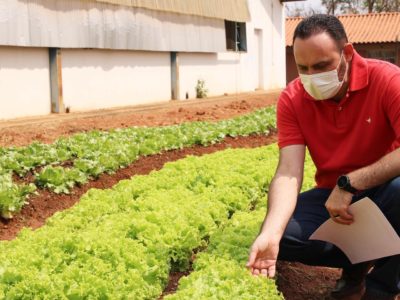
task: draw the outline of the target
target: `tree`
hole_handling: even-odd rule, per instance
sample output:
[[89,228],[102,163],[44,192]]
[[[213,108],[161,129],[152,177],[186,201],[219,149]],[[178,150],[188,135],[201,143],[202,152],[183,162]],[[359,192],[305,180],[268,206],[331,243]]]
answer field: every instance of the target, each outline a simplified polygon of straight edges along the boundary
[[342,14],[357,14],[361,12],[362,12],[362,8],[363,4],[364,3],[359,0],[343,0],[345,1],[341,1],[340,10]]
[[360,13],[360,8],[362,8],[363,3],[360,2],[360,0],[322,0],[321,3],[324,7],[326,7],[328,15],[329,14],[348,14],[353,13],[351,14],[356,14]]
[[288,5],[287,3],[285,4],[286,16],[291,17],[305,17],[310,16],[316,14],[322,13],[321,11],[312,7],[307,7],[302,3],[295,3]]
[[374,6],[375,0],[366,0],[364,3],[364,7],[365,5],[368,9],[368,13],[372,13],[373,12],[373,8]]
[[369,13],[378,12],[376,13],[385,12],[400,12],[400,0],[346,0],[322,0],[321,3],[327,10],[327,14],[334,14],[339,13],[344,14],[351,13],[355,14],[368,12]]
[[[399,12],[400,10],[400,0],[367,0],[368,5],[368,12],[374,12],[372,11],[379,12]],[[368,3],[368,2],[370,2],[372,3]]]
[[329,14],[335,15],[335,11],[338,6],[341,2],[341,0],[322,0],[322,5],[326,7],[326,11],[328,15]]

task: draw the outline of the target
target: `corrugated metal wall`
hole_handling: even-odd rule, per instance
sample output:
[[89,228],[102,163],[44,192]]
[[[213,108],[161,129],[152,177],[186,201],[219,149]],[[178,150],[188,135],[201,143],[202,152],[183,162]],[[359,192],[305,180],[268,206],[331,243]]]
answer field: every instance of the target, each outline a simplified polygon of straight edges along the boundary
[[247,0],[96,0],[94,1],[122,5],[146,8],[155,10],[179,13],[227,20],[241,22],[245,22],[250,21],[250,15]]
[[157,11],[148,9],[115,5],[91,1],[71,0],[1,0],[0,5],[0,45],[44,47],[78,48],[122,49],[160,51],[201,52],[218,52],[226,50],[225,38],[224,21],[219,19]]

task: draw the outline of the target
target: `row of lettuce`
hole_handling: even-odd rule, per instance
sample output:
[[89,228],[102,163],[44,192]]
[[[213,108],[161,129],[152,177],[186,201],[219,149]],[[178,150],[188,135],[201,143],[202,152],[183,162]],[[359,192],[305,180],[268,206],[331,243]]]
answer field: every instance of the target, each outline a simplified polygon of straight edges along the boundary
[[[246,136],[252,134],[267,134],[276,127],[275,107],[271,106],[236,118],[214,122],[195,122],[163,127],[136,127],[106,131],[97,131],[85,132],[62,138],[51,144],[34,143],[26,147],[20,147],[0,148],[0,212],[3,217],[10,218],[14,212],[18,212],[25,203],[29,194],[35,191],[37,187],[50,189],[56,193],[68,193],[76,184],[81,185],[103,173],[114,173],[117,169],[128,166],[140,156],[155,154],[162,151],[178,149],[195,145],[206,145],[213,144],[222,140],[226,137]],[[12,176],[24,177],[28,172],[34,172],[35,183],[26,185],[13,183]]]
[[[166,285],[171,271],[187,269],[194,254],[206,248],[204,252],[197,255],[193,273],[182,281],[177,294],[166,297],[172,299],[266,299],[282,299],[273,281],[252,277],[244,266],[248,249],[264,216],[265,196],[276,166],[278,153],[276,144],[256,149],[231,149],[200,157],[189,157],[173,163],[169,163],[161,170],[145,176],[135,176],[131,179],[122,181],[109,190],[89,190],[74,207],[51,217],[43,227],[35,231],[25,228],[15,240],[0,243],[0,299],[158,299]],[[310,180],[305,180],[306,185],[310,186]]]
[[[214,300],[231,299],[244,299],[248,300],[267,299],[283,299],[282,295],[278,292],[274,281],[259,277],[251,276],[249,271],[244,267],[248,259],[249,249],[259,230],[266,213],[266,201],[258,201],[253,210],[244,210],[238,211],[227,222],[224,226],[219,227],[217,231],[212,235],[206,251],[202,252],[197,255],[193,265],[193,272],[188,276],[182,278],[179,282],[179,287],[176,293],[163,298],[169,300],[216,299]],[[314,184],[313,176],[315,169],[310,157],[307,154],[305,165],[303,186],[302,191],[312,188]],[[265,173],[268,182],[271,180],[271,171],[276,166],[278,154],[276,150],[270,148],[275,146],[273,145],[259,149],[262,151],[273,150],[268,154],[272,160],[277,159],[269,164],[268,173]],[[259,150],[247,150],[249,154],[254,153]]]
[[220,228],[212,237],[207,250],[198,255],[194,263],[194,271],[188,276],[181,279],[179,283],[179,288],[177,292],[163,298],[167,300],[202,299],[244,299],[248,300],[269,299],[284,299],[278,292],[274,281],[259,277],[254,277],[249,275],[249,271],[244,268],[248,257],[249,248],[257,233],[260,227],[260,223],[263,219],[265,215],[265,209],[259,209],[253,212],[237,212],[224,228]]

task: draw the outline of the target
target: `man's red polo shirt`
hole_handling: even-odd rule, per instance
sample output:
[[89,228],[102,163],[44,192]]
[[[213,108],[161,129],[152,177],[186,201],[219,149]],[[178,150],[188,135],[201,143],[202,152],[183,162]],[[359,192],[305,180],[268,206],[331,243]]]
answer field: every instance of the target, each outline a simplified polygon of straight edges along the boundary
[[318,188],[334,188],[338,176],[371,164],[378,160],[387,153],[397,148],[400,144],[400,68],[392,64],[378,60],[364,59],[355,52],[351,64],[350,85],[346,96],[338,103],[331,100],[316,101],[304,89],[299,78],[292,81],[282,93],[279,99],[277,111],[278,143],[280,148],[298,144],[306,145],[317,168],[315,177]]

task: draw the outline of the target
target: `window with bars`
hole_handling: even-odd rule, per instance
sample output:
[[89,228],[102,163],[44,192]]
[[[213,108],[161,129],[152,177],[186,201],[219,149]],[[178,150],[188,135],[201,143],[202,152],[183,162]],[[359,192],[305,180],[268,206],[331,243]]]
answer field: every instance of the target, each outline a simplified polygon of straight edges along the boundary
[[225,20],[225,26],[226,40],[227,50],[229,50],[239,52],[246,52],[247,50],[246,31],[246,23],[229,21]]

